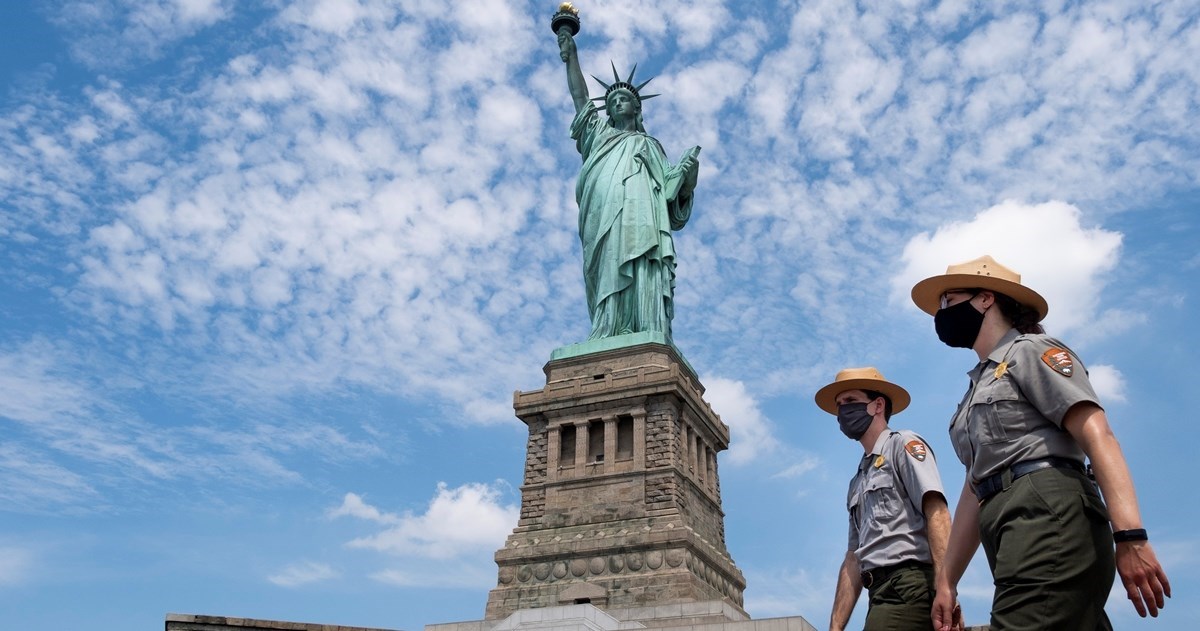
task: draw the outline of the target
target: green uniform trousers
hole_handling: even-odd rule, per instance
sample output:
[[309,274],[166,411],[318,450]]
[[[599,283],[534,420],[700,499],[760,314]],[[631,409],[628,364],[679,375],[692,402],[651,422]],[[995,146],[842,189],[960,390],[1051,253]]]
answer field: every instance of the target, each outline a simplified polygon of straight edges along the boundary
[[979,515],[981,540],[993,575],[995,588],[990,624],[992,631],[1074,630],[1087,631],[1113,629],[1103,609],[1113,583],[1115,570],[1114,548],[1107,510],[1091,480],[1078,471],[1050,468],[1031,473],[1020,478],[982,504]]
[[914,566],[898,569],[884,580],[869,589],[869,607],[865,622],[864,631],[898,631],[919,630],[924,631],[932,629],[931,613],[934,595],[934,572],[930,566]]

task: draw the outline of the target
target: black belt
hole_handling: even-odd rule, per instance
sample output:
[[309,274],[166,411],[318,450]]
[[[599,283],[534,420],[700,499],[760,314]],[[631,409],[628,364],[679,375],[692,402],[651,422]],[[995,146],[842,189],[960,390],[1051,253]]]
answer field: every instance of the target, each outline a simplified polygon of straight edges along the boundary
[[994,474],[984,479],[973,487],[980,504],[1006,488],[1019,478],[1039,470],[1051,468],[1067,469],[1084,473],[1084,466],[1077,461],[1066,458],[1052,456],[1044,458],[1029,460],[1016,463],[1001,473]]
[[928,563],[912,560],[900,562],[896,564],[862,572],[860,576],[863,587],[870,589],[872,586],[881,583],[897,571],[908,568],[931,568],[932,566]]

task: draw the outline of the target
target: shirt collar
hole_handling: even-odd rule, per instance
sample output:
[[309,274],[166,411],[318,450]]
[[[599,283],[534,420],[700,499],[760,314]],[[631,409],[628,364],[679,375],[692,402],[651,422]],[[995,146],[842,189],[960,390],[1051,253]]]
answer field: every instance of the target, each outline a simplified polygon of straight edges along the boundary
[[994,349],[991,351],[985,360],[980,361],[977,365],[967,372],[968,376],[973,378],[977,373],[981,374],[984,369],[989,362],[999,363],[1003,361],[1010,348],[1021,334],[1014,328],[1010,328],[1001,338]]
[[1002,337],[993,351],[988,355],[988,360],[998,363],[1004,360],[1011,346],[1021,334],[1014,328],[1010,328]]
[[870,454],[875,455],[882,454],[883,448],[884,445],[893,432],[888,428],[885,427],[884,431],[878,436]]

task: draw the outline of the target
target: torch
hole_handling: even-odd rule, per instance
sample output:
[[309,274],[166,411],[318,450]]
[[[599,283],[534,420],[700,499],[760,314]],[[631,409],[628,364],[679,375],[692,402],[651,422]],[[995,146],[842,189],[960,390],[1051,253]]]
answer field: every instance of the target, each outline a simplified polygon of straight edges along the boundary
[[[569,2],[563,2],[552,16],[551,25],[552,32],[560,37],[560,42],[563,41],[561,37],[564,33],[573,37],[579,32],[580,26],[579,11]],[[565,47],[560,44],[560,55],[563,61],[567,61],[567,53]]]

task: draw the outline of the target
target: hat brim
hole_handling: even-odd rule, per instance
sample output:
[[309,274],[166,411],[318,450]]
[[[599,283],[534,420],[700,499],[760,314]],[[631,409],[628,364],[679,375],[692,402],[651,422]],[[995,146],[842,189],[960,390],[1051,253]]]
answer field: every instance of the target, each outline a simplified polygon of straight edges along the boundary
[[998,292],[1008,296],[1019,303],[1032,309],[1037,313],[1039,322],[1045,318],[1048,312],[1048,304],[1044,298],[1034,290],[1018,283],[997,277],[972,274],[943,274],[924,279],[914,286],[911,293],[912,300],[917,307],[930,315],[934,315],[939,309],[942,294],[949,290],[978,288]]
[[838,412],[836,398],[839,394],[851,390],[868,390],[882,393],[890,399],[892,404],[892,415],[897,414],[907,408],[911,401],[911,397],[905,389],[893,383],[876,379],[862,378],[857,378],[833,382],[819,389],[814,398],[817,406],[828,413],[836,416]]

